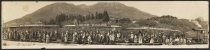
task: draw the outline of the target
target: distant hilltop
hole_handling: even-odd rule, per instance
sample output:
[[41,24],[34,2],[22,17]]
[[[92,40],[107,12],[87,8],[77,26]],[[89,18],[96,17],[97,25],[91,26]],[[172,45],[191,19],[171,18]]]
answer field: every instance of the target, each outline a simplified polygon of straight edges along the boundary
[[41,8],[34,12],[26,15],[21,18],[10,21],[3,24],[3,28],[4,27],[16,25],[29,25],[37,24],[56,25],[65,25],[84,24],[110,24],[122,26],[122,28],[131,27],[140,27],[144,26],[148,27],[167,28],[175,30],[179,30],[183,32],[193,31],[191,30],[200,27],[206,30],[208,30],[208,21],[201,21],[203,20],[198,18],[194,20],[198,21],[196,22],[191,21],[188,19],[178,19],[177,17],[169,15],[164,15],[159,17],[139,10],[133,7],[127,6],[121,3],[108,3],[100,2],[93,5],[86,5],[84,4],[80,5],[76,5],[69,3],[54,3]]
[[108,3],[100,2],[102,3],[97,3],[93,5],[88,6],[84,4],[80,5],[76,5],[69,3],[54,3],[41,8],[34,12],[30,14],[28,14],[24,16],[21,18],[17,19],[4,23],[4,25],[12,25],[29,24],[34,24],[36,22],[40,22],[38,21],[44,22],[48,22],[56,18],[56,16],[60,14],[71,15],[80,15],[84,16],[89,14],[93,14],[97,12],[100,13],[105,12],[103,11],[107,11],[110,17],[119,18],[128,18],[132,20],[145,19],[153,17],[155,17],[155,15],[150,14],[139,10],[133,7],[127,6],[121,3]]

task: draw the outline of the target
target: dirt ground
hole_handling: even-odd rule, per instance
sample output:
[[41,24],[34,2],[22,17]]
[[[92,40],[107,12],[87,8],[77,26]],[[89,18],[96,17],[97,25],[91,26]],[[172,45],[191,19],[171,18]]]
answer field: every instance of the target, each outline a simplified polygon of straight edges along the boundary
[[8,48],[12,49],[16,48],[14,49],[27,48],[208,48],[209,45],[207,44],[203,44],[189,45],[89,45],[75,44],[69,44],[55,43],[46,43],[32,42],[27,42],[13,41],[2,40],[2,49],[8,49]]

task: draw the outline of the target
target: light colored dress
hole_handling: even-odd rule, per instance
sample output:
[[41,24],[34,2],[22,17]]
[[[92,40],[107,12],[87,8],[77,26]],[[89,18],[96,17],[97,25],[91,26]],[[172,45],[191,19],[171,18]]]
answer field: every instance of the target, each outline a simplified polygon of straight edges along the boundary
[[183,39],[183,44],[186,44],[186,39]]
[[118,39],[120,37],[120,33],[118,33],[117,35]]
[[139,41],[137,42],[142,43],[142,38],[140,34],[138,41],[139,39]]
[[133,33],[132,35],[131,33],[131,39],[135,38],[134,37]]
[[73,35],[72,43],[73,42],[77,41],[76,40],[76,37],[77,33],[76,31]]
[[63,41],[67,42],[68,40],[68,34],[67,32],[64,36],[66,37],[64,38],[65,40]]
[[88,43],[90,44],[92,41],[91,36],[88,36]]
[[150,43],[154,43],[154,38],[151,38]]
[[168,45],[170,43],[170,39],[167,38],[165,41],[166,44]]
[[134,35],[134,43],[137,43],[138,41],[137,37],[138,36]]
[[48,33],[46,36],[46,43],[49,43],[49,38],[50,38]]

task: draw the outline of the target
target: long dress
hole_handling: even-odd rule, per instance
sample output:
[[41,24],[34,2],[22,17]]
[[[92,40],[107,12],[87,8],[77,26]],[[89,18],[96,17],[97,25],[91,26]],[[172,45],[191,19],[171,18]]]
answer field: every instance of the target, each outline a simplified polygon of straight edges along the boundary
[[48,33],[46,36],[46,43],[49,43],[49,38],[50,38]]
[[67,33],[63,36],[66,36],[64,38],[64,42],[67,42],[68,40],[68,33]]
[[75,32],[73,35],[72,43],[74,43],[76,41],[76,37],[77,33]]
[[114,43],[115,39],[115,38],[114,34],[111,34],[109,38],[110,38],[110,43]]
[[150,43],[154,43],[154,38],[151,38]]
[[170,39],[167,38],[165,41],[166,44],[168,45],[170,43]]
[[138,42],[137,35],[134,35],[134,43],[137,43]]
[[89,34],[87,41],[88,39],[88,44],[91,44],[92,40],[90,35]]
[[140,34],[138,39],[139,41],[137,42],[142,43],[142,36]]
[[131,34],[130,36],[130,40],[128,41],[133,42],[134,42],[134,34]]

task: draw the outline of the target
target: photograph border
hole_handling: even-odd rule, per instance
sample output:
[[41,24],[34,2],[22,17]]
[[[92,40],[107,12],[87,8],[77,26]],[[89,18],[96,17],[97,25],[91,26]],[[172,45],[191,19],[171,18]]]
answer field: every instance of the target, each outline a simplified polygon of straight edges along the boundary
[[[81,49],[77,48],[79,49],[51,49],[42,48],[38,49],[31,49],[34,50],[100,50],[98,49],[105,50],[207,50],[210,48],[149,48],[151,49],[147,48],[136,48],[132,49],[128,48],[119,48],[121,49],[117,48],[100,48],[92,49],[94,48]],[[15,1],[13,2],[20,1],[41,1],[39,2],[44,1],[208,1],[209,4],[209,1],[207,0],[1,0],[4,1]],[[18,50],[16,49],[3,49],[4,50]],[[19,49],[22,50],[30,50],[28,49]],[[2,16],[0,20],[2,21]],[[2,14],[2,10],[1,8],[1,12]],[[1,21],[1,25],[2,27],[2,23]],[[2,33],[2,28],[1,31]],[[2,40],[2,38],[0,39]],[[2,45],[2,41],[1,42]],[[1,48],[2,50],[2,46]],[[2,5],[1,6],[2,8]]]

